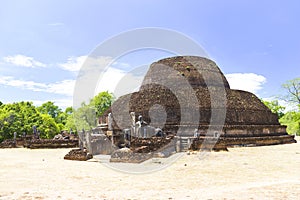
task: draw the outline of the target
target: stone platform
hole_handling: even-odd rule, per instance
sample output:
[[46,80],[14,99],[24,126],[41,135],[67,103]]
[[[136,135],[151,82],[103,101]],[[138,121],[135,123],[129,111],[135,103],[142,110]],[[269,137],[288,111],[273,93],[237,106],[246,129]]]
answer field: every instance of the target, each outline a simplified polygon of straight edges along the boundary
[[25,141],[24,143],[24,147],[32,149],[49,148],[73,148],[78,147],[78,141],[77,139],[71,140],[61,140],[43,139],[38,139],[36,140]]

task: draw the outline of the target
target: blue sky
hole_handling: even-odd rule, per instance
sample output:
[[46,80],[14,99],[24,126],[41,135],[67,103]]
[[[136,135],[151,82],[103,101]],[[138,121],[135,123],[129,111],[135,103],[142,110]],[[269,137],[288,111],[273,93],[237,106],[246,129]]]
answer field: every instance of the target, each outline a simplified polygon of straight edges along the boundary
[[[169,1],[147,0],[139,1],[135,0],[125,1],[90,1],[52,0],[47,1],[29,0],[25,1],[3,0],[0,4],[0,100],[5,103],[24,100],[32,101],[37,104],[50,100],[62,107],[72,106],[72,99],[74,84],[79,69],[83,61],[99,44],[119,33],[133,29],[147,27],[156,27],[174,30],[186,35],[200,44],[226,75],[232,87],[250,91],[262,98],[268,98],[282,94],[281,84],[287,80],[299,77],[300,49],[300,28],[299,24],[300,14],[300,2],[296,0],[277,1],[273,0],[252,0],[247,1],[231,0],[223,1],[219,0]],[[112,71],[107,76],[108,80],[117,81],[110,77],[119,77],[134,66],[147,64],[169,55],[169,53],[145,50],[119,60],[115,66],[118,71]],[[112,86],[106,82],[104,88],[108,89]]]

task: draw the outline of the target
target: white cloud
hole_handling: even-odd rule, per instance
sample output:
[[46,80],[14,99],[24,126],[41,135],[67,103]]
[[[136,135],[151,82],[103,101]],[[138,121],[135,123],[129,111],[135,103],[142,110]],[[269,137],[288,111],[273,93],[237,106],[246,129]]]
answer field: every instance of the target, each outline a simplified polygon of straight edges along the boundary
[[106,91],[107,90],[113,93],[117,98],[123,95],[138,91],[140,87],[142,84],[143,80],[148,68],[148,65],[142,65],[128,72],[124,71],[120,69],[113,68],[109,68],[104,74],[102,78],[98,83],[96,91],[97,93],[102,91]]
[[57,94],[61,94],[69,96],[72,96],[75,84],[75,80],[64,80],[59,82],[48,84],[47,83],[47,88],[48,92]]
[[83,70],[89,73],[94,73],[95,70],[103,69],[110,64],[113,60],[111,57],[107,57],[103,56],[95,58],[93,57],[84,55],[84,56],[73,57],[69,57],[66,63],[63,63],[59,64],[60,67],[66,71],[77,72],[82,69]]
[[252,92],[250,93],[255,93],[259,90],[262,89],[262,85],[266,82],[266,78],[264,76],[252,73],[234,73],[230,74],[225,74],[225,76],[227,79],[230,85],[230,88],[233,89],[237,89]]
[[115,96],[117,98],[123,95],[131,93],[138,90],[141,84],[144,77],[145,76],[137,76],[119,69],[113,68],[109,68],[103,75],[101,79],[98,82],[96,87],[95,94],[98,94],[99,92],[106,91],[112,92]]
[[128,64],[115,61],[111,57],[99,56],[101,57],[84,56],[69,58],[68,62],[60,65],[63,69],[74,72],[79,71],[76,81],[76,89],[74,94],[75,104],[79,106],[83,102],[87,102],[95,95],[102,91],[108,91],[116,93],[115,88],[124,75],[130,73],[127,73],[125,67],[128,71],[129,66]]
[[127,63],[124,63],[116,61],[111,65],[116,68],[125,70],[130,68],[131,66],[131,65]]
[[127,73],[123,71],[118,69],[113,68],[109,68],[103,75],[99,81],[96,88],[96,93],[103,91],[108,91],[113,92],[118,83],[121,79],[121,78]]
[[81,56],[77,57],[69,57],[66,63],[62,63],[58,65],[63,69],[67,71],[75,72],[79,71],[87,57],[88,56]]
[[25,89],[36,91],[38,91],[42,90],[45,86],[45,84],[33,82],[34,81],[26,81],[14,79],[13,77],[9,76],[1,76],[0,79],[0,84],[3,85],[9,86],[22,88]]
[[40,92],[45,92],[49,93],[60,94],[68,96],[72,96],[73,94],[74,87],[75,83],[75,80],[66,80],[58,82],[46,84],[47,83],[39,83],[32,81],[20,80],[12,78],[14,77],[8,76],[0,76],[0,84],[3,85],[8,86],[15,87],[28,90]]
[[7,63],[9,63],[18,66],[33,68],[38,67],[46,67],[46,65],[45,64],[35,60],[33,57],[29,57],[24,55],[16,55],[12,56],[8,56],[3,58],[3,60]]

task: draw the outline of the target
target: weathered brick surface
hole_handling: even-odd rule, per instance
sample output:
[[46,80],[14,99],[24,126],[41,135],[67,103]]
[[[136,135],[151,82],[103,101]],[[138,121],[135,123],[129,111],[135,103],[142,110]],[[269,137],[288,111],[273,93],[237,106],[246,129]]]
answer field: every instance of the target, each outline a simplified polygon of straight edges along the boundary
[[[136,116],[142,115],[144,120],[150,123],[151,121],[149,114],[149,110],[156,104],[163,106],[167,114],[167,118],[163,128],[164,132],[170,132],[176,134],[180,127],[196,126],[200,130],[206,131],[210,125],[211,119],[211,107],[215,104],[215,109],[226,110],[226,115],[224,124],[215,124],[220,126],[224,126],[220,137],[251,137],[270,136],[287,135],[285,126],[280,126],[277,115],[272,113],[259,99],[257,96],[249,92],[237,90],[232,90],[223,74],[214,62],[208,59],[194,56],[180,56],[176,57],[168,58],[156,62],[151,65],[138,92],[125,95],[116,100],[112,106],[115,113],[124,113],[122,115],[114,115],[115,118],[119,118],[114,125],[115,130],[126,127],[130,128],[131,123],[127,113],[123,112],[129,105],[129,110],[125,112],[135,112]],[[191,113],[195,110],[199,110],[199,121],[191,117],[189,121],[182,121],[183,114]],[[224,91],[226,103],[224,108],[221,101],[210,97],[220,95],[220,91]],[[182,78],[189,83],[180,86]],[[184,103],[179,101],[178,96],[184,96]],[[197,103],[188,100],[196,96]],[[186,92],[190,89],[191,87],[193,92]],[[172,74],[169,69],[176,72]],[[285,140],[279,138],[284,144]],[[112,111],[110,108],[106,114]],[[173,88],[178,88],[175,92]],[[242,142],[246,140],[239,140]]]

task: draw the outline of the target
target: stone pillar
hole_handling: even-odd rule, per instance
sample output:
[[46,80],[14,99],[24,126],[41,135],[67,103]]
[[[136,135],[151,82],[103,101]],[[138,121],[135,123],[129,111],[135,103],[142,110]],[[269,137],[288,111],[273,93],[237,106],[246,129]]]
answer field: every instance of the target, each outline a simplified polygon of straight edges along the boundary
[[146,126],[142,126],[141,128],[143,136],[143,138],[147,138],[148,137],[147,132],[148,134],[147,129],[147,127]]
[[79,142],[78,140],[79,144],[79,147],[82,151],[83,149],[84,144],[83,146],[84,143],[83,141],[84,139],[83,135],[84,133],[84,129],[81,130],[83,131],[78,131]]
[[17,133],[15,131],[14,134],[14,142],[16,142]]
[[35,140],[37,136],[37,127],[35,125],[31,128],[33,129],[33,134]]
[[108,130],[112,131],[113,130],[112,126],[113,120],[112,115],[110,112],[108,115],[107,125],[108,123]]
[[[130,112],[131,120],[131,136],[132,134],[135,138],[136,137],[136,133],[135,124],[136,124],[135,119],[135,112]],[[131,141],[131,137],[130,135],[130,139]]]
[[88,131],[85,133],[86,147],[88,151],[88,152],[92,153],[92,148],[91,139],[91,135],[90,131]]
[[177,137],[176,145],[175,149],[176,147],[176,152],[180,152],[181,150],[181,141],[180,137]]
[[107,118],[108,130],[109,131],[111,131],[111,140],[113,146],[114,143],[114,136],[112,124],[113,122],[113,118],[111,113],[109,113]]

